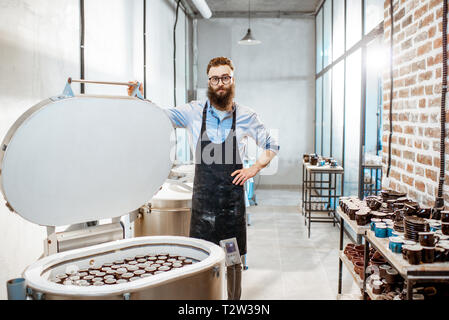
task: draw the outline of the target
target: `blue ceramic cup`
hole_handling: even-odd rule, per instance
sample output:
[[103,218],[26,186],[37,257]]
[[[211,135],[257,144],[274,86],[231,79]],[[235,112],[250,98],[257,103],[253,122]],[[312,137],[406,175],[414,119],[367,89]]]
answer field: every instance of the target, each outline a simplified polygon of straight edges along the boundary
[[396,237],[390,237],[389,240],[389,248],[392,252],[396,253],[400,253],[402,252],[402,248],[403,242],[402,240]]
[[375,232],[375,236],[379,238],[386,238],[387,236],[387,227],[383,224],[376,224]]
[[381,219],[376,218],[372,218],[370,223],[370,227],[371,231],[375,231],[375,224],[381,222]]
[[433,223],[431,224],[430,225],[430,231],[433,232],[438,231],[436,230],[441,230],[441,224]]
[[400,235],[401,234],[397,231],[393,231],[391,236],[395,237]]
[[391,237],[394,230],[393,227],[388,226],[387,229],[387,236],[390,237]]
[[8,281],[7,282],[7,292],[8,300],[26,300],[26,282],[24,278],[16,278]]

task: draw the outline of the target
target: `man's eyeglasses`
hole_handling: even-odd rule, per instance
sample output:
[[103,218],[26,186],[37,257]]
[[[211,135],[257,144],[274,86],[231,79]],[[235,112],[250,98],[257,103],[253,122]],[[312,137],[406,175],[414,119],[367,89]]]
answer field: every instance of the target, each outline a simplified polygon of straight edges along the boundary
[[214,76],[209,78],[209,82],[210,81],[212,85],[218,85],[219,81],[221,80],[224,85],[225,85],[229,84],[232,78],[232,76],[227,75],[220,77]]

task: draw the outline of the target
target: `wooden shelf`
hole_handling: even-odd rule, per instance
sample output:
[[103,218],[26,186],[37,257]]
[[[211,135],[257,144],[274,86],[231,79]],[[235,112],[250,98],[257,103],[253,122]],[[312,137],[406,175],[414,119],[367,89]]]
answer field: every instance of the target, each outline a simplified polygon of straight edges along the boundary
[[383,165],[381,164],[362,164],[362,167],[366,169],[382,169],[383,167]]
[[328,164],[327,164],[323,166],[312,165],[308,163],[304,163],[305,169],[316,173],[344,173],[344,168],[340,166],[332,167]]
[[378,295],[373,293],[372,288],[368,283],[367,281],[366,285],[366,289],[365,291],[371,299],[372,300],[385,300],[382,297],[382,295]]
[[354,267],[351,261],[344,255],[343,251],[339,251],[339,257],[342,261],[353,278],[358,287],[361,288],[363,287],[363,281],[357,273],[355,272]]
[[449,277],[449,262],[443,262],[431,263],[415,265],[411,265],[407,260],[402,257],[402,253],[394,253],[388,248],[389,240],[388,238],[380,238],[376,237],[373,231],[367,229],[366,236],[367,240],[375,246],[380,252],[404,278],[410,275],[408,274],[415,271],[420,272],[424,272],[439,273],[437,272],[447,273],[447,277]]
[[[355,273],[353,265],[351,261],[346,257],[342,251],[339,251],[339,257],[343,262],[346,267],[352,276],[354,280],[360,289],[364,288],[363,287],[363,281],[358,274]],[[372,288],[367,281],[366,285],[366,289],[365,291],[371,299],[372,300],[383,300],[382,295],[378,295],[373,293]],[[337,298],[338,300],[338,295]],[[345,299],[340,299],[343,300]]]
[[362,295],[354,294],[337,294],[337,300],[363,300],[363,299]]
[[[336,211],[339,216],[346,222],[344,223],[350,226],[350,227],[356,234],[365,235],[366,231],[370,229],[370,225],[368,224],[364,226],[358,226],[355,220],[351,220],[348,215],[343,212],[339,206],[337,206],[337,210]],[[387,246],[388,248],[388,244],[387,242]]]

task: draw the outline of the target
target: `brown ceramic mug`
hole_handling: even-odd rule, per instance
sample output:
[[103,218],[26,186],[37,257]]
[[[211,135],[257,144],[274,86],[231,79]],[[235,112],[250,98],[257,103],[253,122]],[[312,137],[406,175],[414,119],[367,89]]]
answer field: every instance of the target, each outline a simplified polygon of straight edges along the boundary
[[420,232],[418,233],[419,237],[419,242],[421,246],[432,247],[434,247],[437,242],[438,242],[438,238],[436,237],[434,232]]
[[444,236],[445,235],[449,235],[449,223],[442,222],[441,229],[441,230]]
[[408,260],[407,255],[408,248],[411,246],[414,246],[409,244],[404,244],[402,247],[402,253],[403,259]]
[[364,255],[365,247],[362,243],[361,245],[356,245],[354,248],[356,251],[362,255]]
[[382,281],[373,281],[373,293],[378,295],[381,294],[382,294],[383,290],[383,285]]
[[359,210],[356,214],[356,221],[357,225],[362,226],[366,225],[368,221],[369,213],[365,212],[364,212],[361,210]]
[[420,246],[411,246],[407,248],[407,259],[410,264],[415,265],[420,264],[421,260],[422,251],[422,247]]
[[356,213],[359,209],[359,208],[355,206],[350,206],[352,207],[348,207],[347,212],[348,217],[349,215],[350,220],[356,220]]
[[356,256],[356,258],[355,256],[352,260],[352,262],[355,266],[356,263],[360,263],[364,264],[364,260],[363,257]]
[[354,271],[359,275],[362,280],[364,279],[363,274],[364,263],[361,261],[357,261],[354,265]]
[[449,223],[449,211],[441,211],[441,221],[447,223]]
[[394,284],[396,281],[398,274],[398,272],[393,268],[391,268],[387,270],[386,271],[385,279],[388,284]]
[[384,264],[379,266],[379,274],[381,278],[385,278],[386,276],[386,274],[387,270],[391,269],[391,266],[387,264]]
[[435,258],[435,247],[429,247],[423,246],[422,248],[421,261],[424,263],[433,263]]

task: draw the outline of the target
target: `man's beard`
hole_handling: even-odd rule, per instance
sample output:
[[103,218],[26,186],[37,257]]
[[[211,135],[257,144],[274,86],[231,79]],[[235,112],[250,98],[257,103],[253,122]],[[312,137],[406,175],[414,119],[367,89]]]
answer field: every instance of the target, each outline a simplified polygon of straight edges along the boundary
[[218,109],[220,109],[225,110],[229,104],[233,101],[235,92],[235,85],[234,83],[228,88],[223,88],[226,92],[223,94],[219,94],[215,91],[220,89],[219,87],[215,90],[211,88],[211,86],[208,87],[208,90],[207,95],[211,104]]

